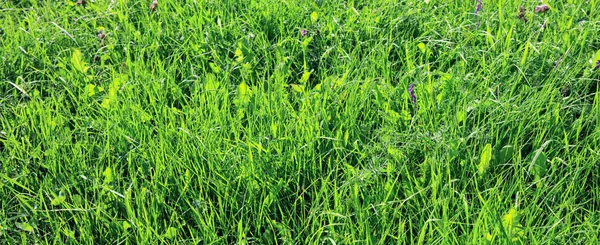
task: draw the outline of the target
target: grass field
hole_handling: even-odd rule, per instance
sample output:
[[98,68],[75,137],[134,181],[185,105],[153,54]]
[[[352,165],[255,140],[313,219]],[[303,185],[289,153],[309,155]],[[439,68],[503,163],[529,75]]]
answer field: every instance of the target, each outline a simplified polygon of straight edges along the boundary
[[310,1],[288,0],[159,0],[153,7],[151,0],[90,0],[84,1],[2,0],[0,8],[0,244],[600,244],[600,68],[600,0],[547,1],[548,11],[534,11],[539,0],[450,1],[436,0]]

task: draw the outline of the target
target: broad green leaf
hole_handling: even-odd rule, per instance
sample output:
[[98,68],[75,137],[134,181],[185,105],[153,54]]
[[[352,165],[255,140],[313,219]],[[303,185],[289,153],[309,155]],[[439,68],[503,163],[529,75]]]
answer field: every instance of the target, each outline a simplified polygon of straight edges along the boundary
[[95,90],[96,86],[92,84],[87,84],[85,87],[85,94],[89,97],[93,96],[94,94],[95,96]]
[[463,122],[465,120],[466,116],[466,112],[463,110],[459,110],[456,112],[457,122],[459,123]]
[[33,232],[34,228],[29,224],[27,223],[16,223],[16,226],[20,229],[27,232]]
[[83,56],[81,52],[77,49],[76,48],[73,52],[71,59],[71,62],[74,68],[80,72],[82,73],[86,73],[88,69],[88,68],[83,60]]
[[321,91],[322,89],[322,85],[323,84],[319,83],[312,89],[315,91]]
[[311,72],[306,71],[304,72],[303,73],[303,74],[300,80],[301,85],[302,84],[306,84],[304,83],[308,82],[309,78],[310,78]]
[[238,95],[243,98],[245,99],[243,100],[249,100],[252,95],[252,91],[248,85],[244,82],[243,82],[239,85],[238,90],[239,94]]
[[499,152],[497,156],[497,161],[499,164],[503,164],[510,160],[513,156],[514,152],[514,147],[511,145],[505,145]]
[[503,227],[511,241],[516,242],[520,240],[520,238],[524,237],[525,236],[525,232],[523,230],[519,225],[519,219],[520,214],[519,213],[516,209],[512,208],[511,208],[508,213],[504,214],[502,218],[502,223]]
[[307,48],[310,43],[312,40],[313,39],[311,35],[310,37],[304,39],[302,43],[303,48]]
[[122,86],[126,84],[127,80],[127,76],[122,74],[114,77],[109,86],[109,91],[108,93],[109,97],[113,98],[116,97],[117,93],[121,88]]
[[442,81],[446,81],[452,79],[453,75],[452,77],[452,74],[448,73],[442,73],[440,76],[440,80]]
[[66,197],[64,196],[59,196],[55,198],[51,201],[51,205],[53,206],[56,206],[62,204],[66,199]]
[[170,227],[166,230],[165,235],[164,233],[165,238],[169,239],[173,239],[177,236],[177,232],[176,228],[172,227]]
[[237,106],[241,106],[249,103],[251,99],[252,95],[252,91],[248,85],[244,82],[242,82],[238,87],[237,91],[237,95],[234,100],[234,102]]
[[545,174],[547,168],[546,164],[547,158],[543,152],[544,148],[552,141],[548,140],[545,142],[534,152],[535,154],[533,157],[529,167],[528,168],[528,172],[532,173],[535,176],[539,177]]
[[216,80],[216,76],[214,74],[210,73],[207,73],[205,77],[206,80],[204,84],[204,90],[207,91],[213,91],[218,89],[219,88],[219,84]]
[[502,222],[505,228],[508,229],[515,225],[514,224],[519,222],[518,218],[519,218],[518,214],[519,215],[517,210],[513,208],[511,208],[508,213],[505,214],[502,218]]
[[128,221],[123,221],[122,225],[124,230],[126,230],[124,231],[128,230],[131,226]]
[[317,12],[312,12],[310,16],[311,22],[314,23],[318,20],[319,17]]
[[547,157],[542,151],[533,161],[534,166],[533,167],[533,172],[537,177],[541,177],[546,174],[547,170],[547,166],[548,167],[546,163],[547,161]]
[[290,84],[290,85],[294,91],[298,93],[302,93],[304,90],[304,86],[295,84]]
[[421,51],[421,52],[425,53],[426,52],[426,48],[425,44],[421,42],[421,44],[420,42],[417,46]]
[[239,47],[235,50],[235,55],[237,63],[238,62],[242,62],[244,60],[244,56],[242,51]]
[[113,173],[111,168],[109,167],[108,167],[104,170],[103,174],[104,178],[104,184],[108,184],[108,183],[112,182],[113,178]]
[[595,66],[595,64],[599,59],[600,61],[600,50],[598,50],[595,54],[593,58],[594,64]]
[[209,65],[211,69],[214,73],[218,73],[217,74],[221,72],[221,68],[219,66],[212,62],[210,62]]
[[490,160],[491,160],[492,156],[492,147],[490,143],[486,144],[481,154],[479,166],[478,164],[478,171],[480,175],[484,174],[487,169],[488,169]]
[[110,108],[110,99],[108,98],[104,98],[100,106],[103,108],[108,109]]

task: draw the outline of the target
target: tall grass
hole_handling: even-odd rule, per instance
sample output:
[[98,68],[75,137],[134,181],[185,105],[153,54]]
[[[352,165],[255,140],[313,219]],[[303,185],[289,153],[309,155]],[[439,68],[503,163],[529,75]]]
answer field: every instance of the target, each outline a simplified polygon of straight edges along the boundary
[[[86,5],[63,1],[7,1],[0,3],[0,243],[15,244],[235,244],[600,244],[600,97],[598,93],[600,34],[599,2],[592,0],[551,2],[549,12],[533,13],[538,1],[483,1],[481,10],[475,14],[477,1],[330,1],[255,1],[159,0],[156,10],[150,8],[151,1],[86,1]],[[525,19],[518,17],[521,4],[526,10]],[[413,84],[414,104],[408,89]]]

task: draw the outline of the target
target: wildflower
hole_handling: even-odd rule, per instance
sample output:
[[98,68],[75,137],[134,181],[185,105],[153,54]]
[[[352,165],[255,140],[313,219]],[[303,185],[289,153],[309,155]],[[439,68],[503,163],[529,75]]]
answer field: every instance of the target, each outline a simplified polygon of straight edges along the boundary
[[149,7],[150,11],[155,11],[157,9],[158,5],[158,4],[157,0],[153,0],[153,1]]
[[566,85],[565,85],[561,93],[562,95],[566,97],[570,95],[570,90],[568,86]]
[[100,47],[104,47],[105,45],[105,41],[106,35],[104,31],[105,30],[101,30],[97,32],[97,37],[101,40]]
[[545,12],[549,10],[549,6],[545,4],[541,4],[543,5],[536,6],[534,10],[534,12],[539,13]]
[[555,68],[559,68],[558,67],[562,61],[563,60],[562,56],[560,57],[555,62]]
[[[482,0],[477,0],[477,5],[475,10],[474,15],[477,16],[477,14],[480,10],[481,12],[482,6]],[[478,20],[477,24],[476,29],[479,29],[480,24],[480,20]]]
[[600,61],[599,59],[596,63],[595,68],[596,69],[600,69]]
[[477,14],[482,8],[482,0],[477,0],[478,3],[475,10],[474,15],[478,15]]
[[87,4],[87,1],[85,0],[79,0],[76,2],[76,6],[79,6],[80,5],[84,7],[85,8]]
[[410,96],[412,100],[413,105],[416,107],[416,97],[414,93],[414,86],[415,86],[414,84],[410,84],[408,90]]
[[303,29],[302,31],[301,29],[301,34],[303,37],[307,35],[308,33],[309,32],[305,29]]
[[526,9],[521,5],[519,9],[518,18],[519,19],[523,20],[524,22],[528,22],[528,20],[526,16],[525,17],[526,13]]

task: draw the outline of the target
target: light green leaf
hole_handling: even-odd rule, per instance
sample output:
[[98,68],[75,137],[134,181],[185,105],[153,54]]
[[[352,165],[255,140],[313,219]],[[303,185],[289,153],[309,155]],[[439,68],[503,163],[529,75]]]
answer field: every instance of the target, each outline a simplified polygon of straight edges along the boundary
[[440,76],[440,80],[442,81],[446,81],[452,79],[453,75],[452,77],[452,74],[448,73],[441,73]]
[[323,84],[319,83],[312,89],[315,91],[322,91],[322,85]]
[[598,50],[595,54],[593,58],[594,64],[595,66],[595,64],[599,59],[600,61],[600,50]]
[[216,82],[216,77],[214,74],[210,73],[209,73],[205,75],[205,78],[206,80],[204,84],[204,90],[207,91],[214,91],[218,89],[219,88],[219,84],[217,80]]
[[221,72],[221,68],[219,66],[212,62],[210,62],[209,65],[211,69],[214,73],[218,73],[217,74]]
[[311,35],[310,37],[304,39],[302,43],[303,48],[307,48],[310,43],[312,40],[313,39]]
[[239,47],[235,50],[235,55],[237,63],[238,62],[242,62],[244,60],[244,56],[242,51]]
[[128,77],[127,79],[127,75],[120,74],[122,75],[116,75],[111,82],[109,86],[109,91],[108,93],[109,97],[114,98],[116,97],[117,93],[121,88],[122,86],[126,84]]
[[314,23],[318,20],[319,17],[317,12],[312,12],[310,16],[311,22]]
[[502,218],[502,222],[503,224],[506,229],[510,229],[514,224],[519,222],[519,214],[517,210],[513,208],[511,208],[508,213],[505,214]]
[[122,225],[124,230],[126,230],[124,231],[128,230],[131,226],[128,221],[123,221]]
[[480,162],[478,166],[478,171],[480,175],[483,175],[488,168],[489,167],[489,163],[492,157],[492,147],[490,143],[486,144],[481,154],[480,161]]
[[422,43],[420,43],[416,46],[424,53],[426,52],[426,48],[425,44],[421,42]]
[[33,232],[34,228],[29,224],[27,223],[16,223],[16,226],[20,229],[27,232]]
[[66,197],[64,196],[59,196],[55,198],[51,201],[51,205],[53,206],[56,206],[62,204],[66,199]]
[[290,84],[291,88],[292,86],[293,91],[297,92],[298,93],[302,93],[304,90],[304,86],[295,84]]
[[108,98],[104,98],[100,106],[103,108],[108,109],[110,108],[110,99]]
[[166,231],[164,235],[166,239],[172,239],[176,237],[177,233],[177,232],[176,228],[173,227],[169,227]]
[[113,173],[111,168],[109,167],[108,167],[104,170],[103,174],[104,178],[104,184],[108,184],[108,183],[112,182],[113,178]]
[[304,72],[300,80],[301,85],[302,84],[306,84],[304,83],[308,82],[309,78],[310,78],[311,72],[305,71]]
[[234,103],[238,106],[244,105],[250,102],[252,95],[252,91],[248,85],[244,82],[242,82],[238,87],[237,91],[237,95],[235,99],[234,98]]
[[85,94],[89,97],[93,96],[94,94],[95,96],[95,90],[96,86],[92,84],[87,84],[85,87]]
[[77,49],[76,48],[73,52],[71,59],[71,62],[74,68],[80,72],[82,73],[86,73],[88,69],[88,68],[83,60],[83,56],[81,52]]
[[249,86],[244,82],[243,82],[239,85],[238,90],[240,98],[241,97],[249,100],[252,95],[252,92]]

